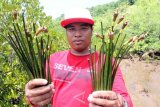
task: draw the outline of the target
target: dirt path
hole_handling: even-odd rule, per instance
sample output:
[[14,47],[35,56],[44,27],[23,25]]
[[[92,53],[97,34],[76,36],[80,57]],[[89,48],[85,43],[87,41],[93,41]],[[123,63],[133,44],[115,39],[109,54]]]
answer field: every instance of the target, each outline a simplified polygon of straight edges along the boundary
[[120,65],[124,76],[124,79],[126,83],[127,88],[131,96],[133,101],[134,107],[160,107],[160,84],[160,60],[154,61],[140,61],[136,58],[135,57],[134,61],[128,60],[129,59],[124,59]]

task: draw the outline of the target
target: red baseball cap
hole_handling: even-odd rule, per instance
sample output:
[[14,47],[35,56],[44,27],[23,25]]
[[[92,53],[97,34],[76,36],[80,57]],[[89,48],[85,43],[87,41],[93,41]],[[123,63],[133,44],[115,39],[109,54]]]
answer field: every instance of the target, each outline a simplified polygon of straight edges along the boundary
[[65,11],[64,18],[61,22],[61,26],[64,27],[68,25],[69,24],[77,22],[82,22],[87,23],[93,25],[94,25],[94,21],[89,11],[90,10],[84,9],[74,9],[70,10],[66,12]]

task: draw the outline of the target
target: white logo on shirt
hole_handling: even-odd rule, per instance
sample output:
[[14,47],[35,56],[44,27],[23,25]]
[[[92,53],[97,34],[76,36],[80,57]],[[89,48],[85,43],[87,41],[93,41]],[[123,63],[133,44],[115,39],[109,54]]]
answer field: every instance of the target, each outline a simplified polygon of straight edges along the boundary
[[85,91],[79,94],[74,96],[73,98],[78,101],[84,104],[85,104],[84,98],[85,94]]

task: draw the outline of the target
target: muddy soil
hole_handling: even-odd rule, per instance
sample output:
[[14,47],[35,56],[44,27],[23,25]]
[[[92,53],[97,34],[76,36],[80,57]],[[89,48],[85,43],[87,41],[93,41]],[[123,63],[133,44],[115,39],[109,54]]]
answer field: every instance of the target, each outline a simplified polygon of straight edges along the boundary
[[135,107],[160,107],[160,60],[154,60],[139,61],[138,58],[134,58],[134,61],[127,59],[122,60],[121,64],[120,65],[121,69],[123,73],[124,78],[126,85],[127,88],[129,92],[133,102],[134,106]]

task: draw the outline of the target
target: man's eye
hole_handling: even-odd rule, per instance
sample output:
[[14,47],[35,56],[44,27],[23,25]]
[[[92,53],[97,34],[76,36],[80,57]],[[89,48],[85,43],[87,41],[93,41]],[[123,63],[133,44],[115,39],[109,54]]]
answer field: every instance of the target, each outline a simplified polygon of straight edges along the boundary
[[73,31],[76,29],[74,28],[69,28],[66,30]]
[[86,30],[89,28],[87,27],[83,27],[80,29]]

